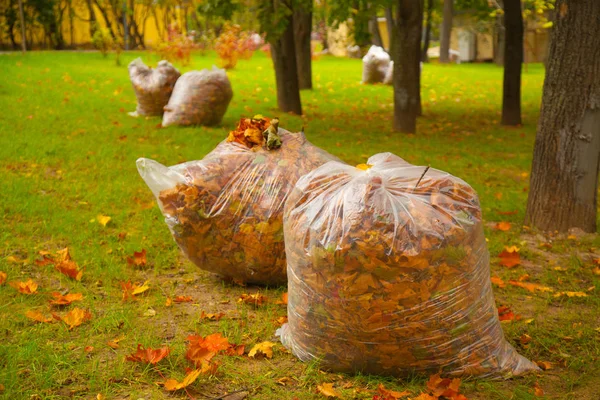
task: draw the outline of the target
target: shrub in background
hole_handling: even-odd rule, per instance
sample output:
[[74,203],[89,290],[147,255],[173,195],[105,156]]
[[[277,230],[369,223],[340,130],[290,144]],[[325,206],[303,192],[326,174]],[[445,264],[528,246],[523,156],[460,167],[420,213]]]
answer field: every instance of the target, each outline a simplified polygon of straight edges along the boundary
[[246,31],[242,31],[241,27],[237,24],[225,23],[221,32],[215,43],[214,48],[220,59],[221,67],[225,69],[231,69],[235,67],[239,59],[250,59],[253,53],[264,41],[260,35],[251,33]]
[[189,65],[191,58],[191,53],[197,46],[192,36],[183,34],[174,24],[168,27],[167,35],[167,39],[159,43],[155,50],[160,59],[166,60],[172,62],[178,62],[184,65]]

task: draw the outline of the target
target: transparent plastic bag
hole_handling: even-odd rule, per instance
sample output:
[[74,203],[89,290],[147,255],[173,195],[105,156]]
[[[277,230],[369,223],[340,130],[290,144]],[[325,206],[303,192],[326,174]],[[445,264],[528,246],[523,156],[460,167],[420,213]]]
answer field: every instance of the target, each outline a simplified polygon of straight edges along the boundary
[[284,203],[298,178],[313,169],[329,161],[337,158],[308,142],[303,133],[292,133],[280,128],[281,148],[268,151],[263,145],[251,148],[239,143],[223,141],[202,160],[189,162],[171,167],[166,167],[152,160],[139,159],[137,163],[140,174],[154,193],[175,240],[186,256],[200,268],[219,274],[227,279],[242,282],[279,285],[287,282],[282,218]]
[[137,58],[128,65],[129,76],[137,98],[137,106],[134,115],[153,116],[158,115],[162,115],[164,106],[168,103],[177,80],[181,76],[180,72],[167,61],[163,60],[158,63],[157,67],[153,69],[144,64],[141,58]]
[[363,65],[362,82],[366,84],[380,83],[383,82],[390,63],[390,55],[381,47],[373,45],[362,59]]
[[280,329],[282,343],[303,361],[321,359],[321,367],[336,371],[402,376],[418,373],[442,373],[453,376],[476,375],[498,378],[519,375],[538,368],[521,355],[505,340],[496,309],[490,281],[489,256],[483,231],[479,202],[475,191],[464,181],[441,171],[415,166],[390,153],[381,153],[370,158],[367,165],[355,167],[336,162],[328,163],[301,178],[288,198],[284,213],[284,228],[288,269],[288,323]]
[[226,72],[214,66],[212,70],[192,71],[185,73],[178,79],[170,99],[164,110],[162,125],[166,127],[170,125],[200,125],[211,126],[220,123],[233,96],[231,85]]

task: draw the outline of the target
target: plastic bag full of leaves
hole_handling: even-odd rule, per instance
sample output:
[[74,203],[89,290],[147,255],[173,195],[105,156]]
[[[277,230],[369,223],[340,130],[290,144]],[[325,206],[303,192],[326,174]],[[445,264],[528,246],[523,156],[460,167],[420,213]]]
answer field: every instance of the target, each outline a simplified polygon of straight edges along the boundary
[[231,85],[226,72],[214,66],[212,70],[192,71],[185,73],[178,79],[169,102],[164,108],[164,112],[162,124],[165,127],[171,125],[200,125],[211,126],[220,123],[233,96]]
[[366,84],[381,83],[383,82],[390,64],[390,55],[381,47],[373,45],[362,59],[363,63],[362,82]]
[[467,183],[445,172],[412,165],[390,153],[381,153],[355,168],[335,161],[326,164],[299,179],[285,206],[284,223],[288,269],[288,324],[283,326],[280,333],[283,344],[302,360],[320,359],[323,367],[337,371],[402,376],[420,372],[453,375],[478,375],[498,378],[522,374],[537,369],[530,361],[519,355],[504,338],[496,309],[490,281],[489,257],[482,226],[481,211],[476,193]]
[[283,284],[287,282],[282,218],[284,203],[299,177],[327,162],[338,159],[308,142],[303,133],[292,133],[277,127],[277,121],[255,115],[253,119],[242,119],[226,140],[221,143],[203,159],[169,167],[148,159],[139,159],[137,163],[139,172],[155,195],[175,240],[186,256],[199,267],[235,281],[265,284]]
[[128,67],[129,74],[137,99],[137,106],[134,114],[147,116],[162,115],[164,106],[168,103],[177,80],[181,76],[180,72],[167,61],[163,60],[158,63],[157,68],[153,69],[144,64],[140,57],[130,63]]

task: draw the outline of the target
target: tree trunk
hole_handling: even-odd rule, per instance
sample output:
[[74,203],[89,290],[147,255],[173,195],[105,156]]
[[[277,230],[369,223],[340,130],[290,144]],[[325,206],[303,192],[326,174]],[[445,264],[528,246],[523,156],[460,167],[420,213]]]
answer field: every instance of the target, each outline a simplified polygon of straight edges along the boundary
[[498,15],[496,21],[496,35],[494,45],[494,62],[499,66],[504,66],[505,39],[505,34],[504,19],[503,15]]
[[86,0],[89,16],[89,29],[90,39],[92,38],[94,34],[97,27],[96,24],[96,18],[95,14],[91,0]]
[[19,0],[19,13],[20,17],[21,33],[21,40],[22,52],[25,53],[27,48],[26,43],[26,36],[25,21],[22,0]]
[[302,114],[297,68],[296,54],[294,38],[294,23],[293,12],[286,17],[287,25],[285,30],[280,37],[274,40],[270,41],[271,53],[275,71],[277,91],[278,106],[281,111],[294,113],[298,115]]
[[565,231],[576,226],[588,232],[596,232],[597,208],[598,173],[600,160],[600,47],[600,1],[557,0],[555,19],[553,27],[541,109],[534,149],[530,188],[526,216],[527,224],[546,231]]
[[396,16],[393,21],[393,32],[391,46],[391,53],[394,64],[393,76],[394,98],[394,130],[406,133],[416,133],[416,119],[420,112],[420,72],[421,38],[423,10],[421,3],[408,0],[396,0]]
[[429,47],[430,41],[431,32],[432,18],[432,14],[434,6],[434,0],[425,0],[427,4],[425,28],[424,41],[421,56],[421,62],[427,62],[429,61],[427,53]]
[[453,0],[444,0],[443,9],[443,18],[440,41],[440,57],[439,59],[440,63],[449,63],[450,59],[450,53],[449,55],[453,15]]
[[374,15],[369,21],[369,32],[370,30],[372,40],[372,44],[384,48],[383,43],[381,35],[379,28],[378,19],[376,15]]
[[521,74],[523,58],[523,20],[520,0],[504,0],[505,40],[505,54],[503,90],[502,119],[502,125],[521,125]]
[[385,49],[390,53],[391,56],[392,48],[393,33],[394,19],[393,12],[391,7],[387,7],[384,11],[386,20],[386,24],[388,33],[388,43],[389,49]]
[[312,70],[311,47],[312,19],[312,5],[309,10],[299,9],[294,11],[293,21],[294,25],[295,51],[296,55],[298,80],[300,89],[312,89]]

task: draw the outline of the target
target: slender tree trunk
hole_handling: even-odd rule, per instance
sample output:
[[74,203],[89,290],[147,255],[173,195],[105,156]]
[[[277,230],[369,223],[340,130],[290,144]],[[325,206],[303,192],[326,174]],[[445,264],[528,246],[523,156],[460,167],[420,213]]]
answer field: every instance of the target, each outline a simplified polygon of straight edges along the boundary
[[391,7],[387,7],[384,11],[386,20],[386,24],[388,33],[388,39],[389,49],[387,49],[391,56],[392,49],[393,31],[394,20],[393,11]]
[[27,50],[26,41],[25,21],[22,0],[18,0],[21,30],[21,44],[23,54]]
[[383,48],[383,43],[379,27],[378,19],[376,15],[374,15],[369,21],[369,30],[371,34],[372,42],[372,44]]
[[443,9],[443,18],[440,41],[440,57],[439,59],[440,63],[449,63],[450,59],[450,43],[453,18],[453,0],[444,0]]
[[275,40],[270,41],[271,52],[276,78],[278,108],[284,112],[290,112],[301,115],[302,111],[297,70],[296,54],[294,36],[294,20],[292,12],[286,17],[287,25],[285,30],[280,37]]
[[427,53],[429,46],[430,42],[432,19],[432,14],[434,6],[434,0],[425,0],[427,4],[425,21],[425,34],[423,46],[421,56],[421,62],[427,62],[429,61]]
[[588,232],[596,232],[597,210],[598,173],[600,161],[600,34],[600,1],[556,0],[556,13],[552,34],[540,115],[535,143],[526,218],[526,224],[548,231],[565,231],[576,226]]
[[521,74],[523,59],[523,20],[520,0],[504,0],[504,13],[506,33],[505,46],[505,53],[502,114],[502,125],[521,125]]
[[294,25],[295,49],[297,65],[297,70],[299,85],[299,89],[312,89],[312,69],[311,46],[312,20],[312,4],[309,9],[302,9],[300,8],[294,11],[293,21]]
[[391,46],[391,53],[394,64],[393,78],[394,96],[394,130],[406,133],[416,133],[416,119],[420,112],[420,72],[421,38],[423,9],[420,1],[416,3],[411,0],[396,0],[396,16],[393,21],[393,32]]
[[86,2],[88,10],[89,16],[89,29],[90,39],[92,38],[94,34],[97,27],[96,24],[97,23],[95,14],[92,3],[92,0],[87,0]]

